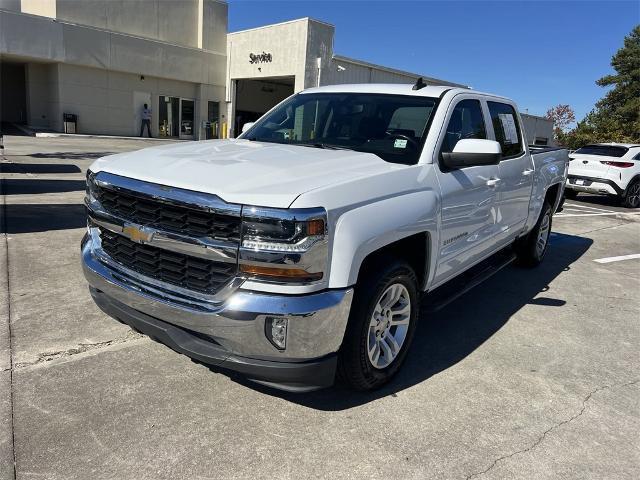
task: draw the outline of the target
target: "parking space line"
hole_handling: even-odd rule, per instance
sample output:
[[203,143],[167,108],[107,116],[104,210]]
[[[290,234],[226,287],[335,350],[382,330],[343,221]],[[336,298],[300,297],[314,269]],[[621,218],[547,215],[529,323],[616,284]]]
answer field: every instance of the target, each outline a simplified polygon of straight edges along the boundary
[[640,215],[640,212],[633,213],[619,212],[612,212],[608,213],[596,213],[574,214],[563,214],[561,213],[554,215],[554,218],[579,217],[603,216],[618,215],[622,214],[627,215]]
[[604,212],[614,212],[611,210],[605,209],[584,205],[568,203],[565,203],[565,206],[570,207],[577,208],[586,209]]
[[633,259],[640,259],[640,254],[630,254],[628,255],[619,256],[611,257],[607,257],[599,259],[595,259],[594,261],[598,263],[602,263],[602,264]]

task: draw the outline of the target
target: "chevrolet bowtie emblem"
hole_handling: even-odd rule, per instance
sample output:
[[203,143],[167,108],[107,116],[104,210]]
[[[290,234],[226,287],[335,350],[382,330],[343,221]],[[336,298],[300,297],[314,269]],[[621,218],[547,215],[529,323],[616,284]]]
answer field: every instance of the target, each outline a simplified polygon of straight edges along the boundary
[[154,231],[141,226],[126,224],[122,230],[123,234],[133,241],[137,243],[147,243],[151,241],[153,237]]

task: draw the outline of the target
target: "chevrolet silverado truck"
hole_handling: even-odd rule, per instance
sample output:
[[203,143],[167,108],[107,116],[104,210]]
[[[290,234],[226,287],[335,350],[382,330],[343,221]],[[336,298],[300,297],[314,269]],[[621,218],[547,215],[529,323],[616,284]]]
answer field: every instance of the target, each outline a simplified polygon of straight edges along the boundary
[[387,383],[401,366],[414,337],[422,294],[443,288],[498,252],[509,250],[518,263],[531,267],[541,262],[547,249],[553,214],[563,195],[568,163],[567,150],[551,149],[530,153],[516,105],[510,99],[466,89],[423,85],[419,80],[415,85],[341,85],[309,89],[284,100],[234,139],[169,144],[97,159],[87,172],[88,231],[82,242],[82,266],[94,300],[104,312],[197,361],[269,386],[298,391],[331,386],[338,377],[354,389],[369,390]]

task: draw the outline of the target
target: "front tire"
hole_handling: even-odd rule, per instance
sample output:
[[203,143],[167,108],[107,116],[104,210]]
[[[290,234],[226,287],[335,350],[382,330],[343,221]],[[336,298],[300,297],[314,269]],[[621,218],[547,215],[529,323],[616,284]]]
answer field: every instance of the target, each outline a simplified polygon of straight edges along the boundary
[[636,208],[640,207],[640,179],[636,179],[629,184],[626,191],[622,197],[622,205],[627,208]]
[[537,222],[533,229],[524,237],[516,241],[515,250],[518,264],[525,267],[535,267],[541,263],[546,253],[547,247],[552,225],[552,206],[545,200],[541,213]]
[[375,271],[365,271],[363,279],[357,283],[345,338],[339,355],[338,374],[340,379],[349,386],[357,390],[372,390],[380,387],[389,381],[396,374],[404,360],[414,335],[417,322],[419,305],[416,276],[413,270],[406,262],[398,260],[388,260],[382,264],[382,268]]

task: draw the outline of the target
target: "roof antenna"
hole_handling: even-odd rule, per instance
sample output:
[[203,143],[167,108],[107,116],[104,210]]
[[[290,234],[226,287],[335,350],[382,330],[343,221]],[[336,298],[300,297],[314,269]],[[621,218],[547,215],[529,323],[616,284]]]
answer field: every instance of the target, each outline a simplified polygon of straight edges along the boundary
[[413,85],[412,90],[419,90],[427,86],[426,82],[425,84],[422,77],[420,77],[415,81],[417,82]]

